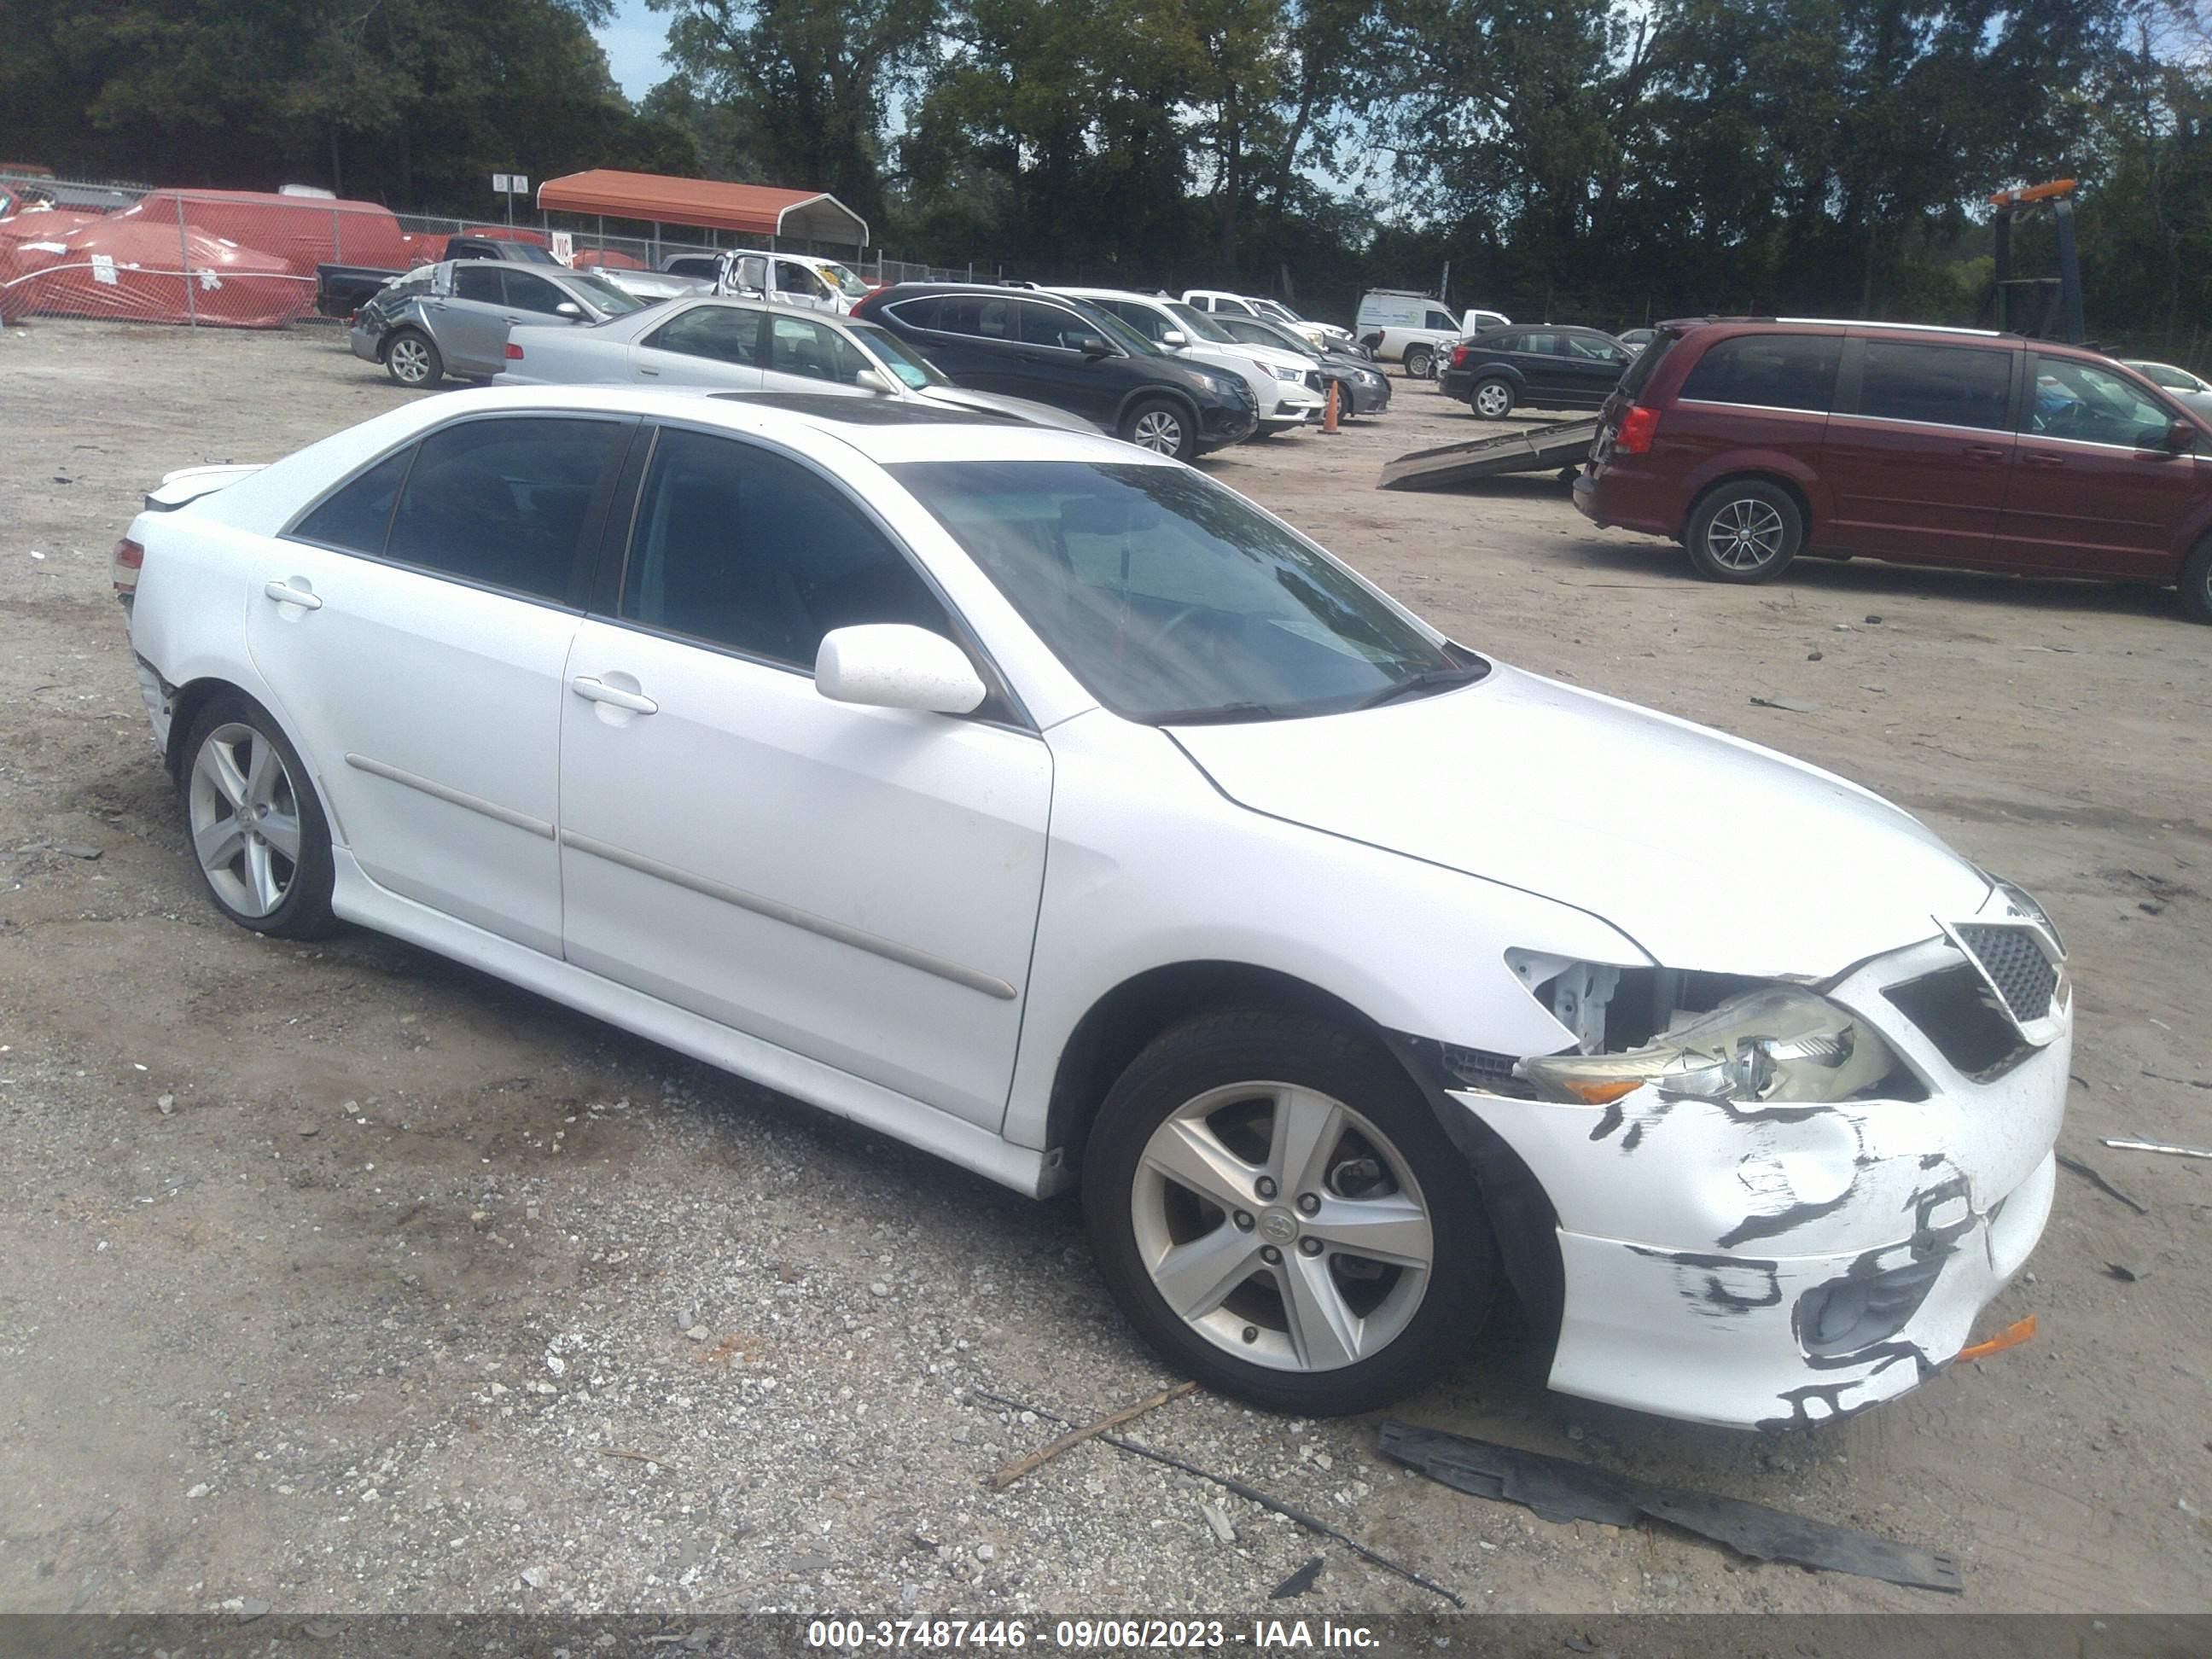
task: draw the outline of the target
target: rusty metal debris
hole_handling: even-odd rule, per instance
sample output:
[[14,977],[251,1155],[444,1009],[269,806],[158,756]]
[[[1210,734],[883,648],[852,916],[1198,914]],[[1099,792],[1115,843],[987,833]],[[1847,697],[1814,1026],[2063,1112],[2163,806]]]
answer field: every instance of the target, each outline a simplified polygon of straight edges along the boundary
[[1194,1381],[1187,1381],[1079,1428],[1073,1429],[1026,1455],[1012,1461],[986,1478],[983,1484],[992,1491],[1003,1491],[1026,1474],[1079,1444],[1191,1393],[1198,1386]]
[[1382,1425],[1380,1447],[1385,1454],[1455,1489],[1485,1498],[1522,1504],[1548,1522],[1587,1521],[1626,1527],[1648,1516],[1729,1546],[1747,1557],[1863,1576],[1913,1588],[1957,1593],[1963,1584],[1954,1556],[1922,1550],[1757,1504],[1621,1476],[1584,1464],[1391,1420]]

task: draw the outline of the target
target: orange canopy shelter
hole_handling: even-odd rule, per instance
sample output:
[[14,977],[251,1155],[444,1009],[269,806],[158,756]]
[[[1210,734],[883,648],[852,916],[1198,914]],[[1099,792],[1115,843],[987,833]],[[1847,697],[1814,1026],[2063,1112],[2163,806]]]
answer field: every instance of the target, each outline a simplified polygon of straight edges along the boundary
[[544,181],[537,195],[539,210],[723,230],[748,234],[865,247],[871,239],[866,221],[828,193],[605,169],[597,169]]

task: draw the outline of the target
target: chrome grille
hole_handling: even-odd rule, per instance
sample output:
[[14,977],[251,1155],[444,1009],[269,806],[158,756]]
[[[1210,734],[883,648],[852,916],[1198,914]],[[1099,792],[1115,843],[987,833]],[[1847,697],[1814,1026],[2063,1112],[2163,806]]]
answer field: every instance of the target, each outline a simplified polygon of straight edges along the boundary
[[1957,941],[1972,955],[2015,1021],[2023,1024],[2049,1017],[2057,985],[2057,971],[2032,930],[2021,927],[1967,923],[1955,926]]

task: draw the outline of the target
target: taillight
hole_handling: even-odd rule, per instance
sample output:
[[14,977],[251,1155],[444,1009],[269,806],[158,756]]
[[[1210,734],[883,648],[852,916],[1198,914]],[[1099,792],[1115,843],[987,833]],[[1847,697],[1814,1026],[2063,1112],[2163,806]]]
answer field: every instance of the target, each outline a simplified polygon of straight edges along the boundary
[[1616,429],[1611,452],[1617,454],[1640,455],[1650,452],[1659,422],[1660,412],[1657,409],[1639,404],[1631,406],[1622,416]]
[[505,358],[508,361],[523,361],[525,356],[524,349],[518,344],[510,341],[505,346]]
[[142,544],[126,538],[115,544],[111,556],[111,568],[113,588],[118,594],[133,593],[143,563],[144,550]]
[[1449,365],[1455,368],[1462,367],[1470,355],[1470,348],[1463,343],[1454,347]]

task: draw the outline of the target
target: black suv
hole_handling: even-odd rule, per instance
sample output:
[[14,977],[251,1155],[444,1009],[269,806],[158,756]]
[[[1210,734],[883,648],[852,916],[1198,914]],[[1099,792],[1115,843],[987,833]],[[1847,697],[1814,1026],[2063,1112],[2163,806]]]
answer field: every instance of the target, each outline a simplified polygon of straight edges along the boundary
[[1029,398],[1082,416],[1127,441],[1182,459],[1243,441],[1255,431],[1259,413],[1255,396],[1242,377],[1175,358],[1099,307],[1085,301],[1031,290],[988,285],[899,283],[870,295],[854,307],[854,317],[882,325],[932,361],[960,386]]
[[1467,401],[1478,417],[1498,420],[1521,404],[1561,409],[1598,409],[1638,355],[1613,337],[1595,329],[1547,325],[1540,326],[1516,325],[1491,329],[1452,348],[1449,362],[1439,375],[1439,388],[1447,397]]

